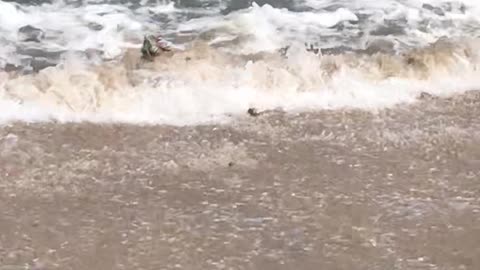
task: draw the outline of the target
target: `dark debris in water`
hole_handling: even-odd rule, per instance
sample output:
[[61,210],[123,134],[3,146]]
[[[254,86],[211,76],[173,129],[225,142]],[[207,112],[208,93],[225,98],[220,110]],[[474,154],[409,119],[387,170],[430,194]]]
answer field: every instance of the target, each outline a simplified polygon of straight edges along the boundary
[[318,48],[319,47],[312,45],[314,44],[309,44],[305,43],[306,50],[307,52],[311,52],[317,55],[318,54],[322,51]]
[[286,46],[281,48],[278,50],[278,52],[279,54],[284,57],[286,56],[288,51],[290,48],[290,46]]
[[263,112],[259,112],[256,108],[249,108],[247,111],[247,112],[250,116],[254,117],[261,116],[259,115],[263,114]]
[[418,95],[418,99],[423,100],[430,100],[435,99],[435,96],[427,92],[421,92],[419,96]]
[[22,68],[23,67],[19,66],[9,63],[7,63],[4,68],[4,71],[7,72],[16,72],[22,70]]
[[[343,53],[354,52],[358,52],[360,53],[364,51],[354,50],[353,48],[345,46],[341,46],[326,48],[321,48],[318,44],[304,43],[305,49],[308,52],[317,55],[338,55]],[[286,46],[281,48],[277,51],[279,55],[283,56],[281,57],[286,57],[289,49],[290,49],[290,46]],[[365,50],[366,54],[367,53],[375,49]],[[375,52],[382,51],[380,50],[375,50]]]
[[91,30],[96,31],[100,31],[104,28],[103,25],[93,22],[89,22],[91,23],[88,23],[87,27]]

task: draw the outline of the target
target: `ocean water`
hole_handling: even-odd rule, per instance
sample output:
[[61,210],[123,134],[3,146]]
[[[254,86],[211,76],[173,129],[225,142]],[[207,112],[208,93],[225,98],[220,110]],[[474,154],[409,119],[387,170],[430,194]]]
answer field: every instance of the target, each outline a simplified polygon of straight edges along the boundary
[[[388,0],[279,0],[183,1],[94,0],[74,1],[18,0],[0,2],[0,224],[0,269],[65,270],[199,269],[272,270],[480,270],[480,70],[480,1]],[[142,60],[139,49],[145,34],[160,34],[177,48],[175,53],[164,54],[151,62]],[[25,26],[38,28],[38,41],[25,41]],[[248,108],[267,111],[255,118],[247,115]]]
[[[178,125],[228,121],[254,107],[260,110],[280,109],[290,112],[337,110],[352,108],[371,111],[414,103],[422,93],[440,96],[450,96],[480,88],[479,64],[480,2],[473,0],[446,1],[442,0],[336,0],[253,1],[243,0],[131,1],[18,0],[0,2],[0,121],[76,121],[166,124]],[[140,59],[139,49],[145,34],[160,34],[174,44],[178,52],[158,57],[153,63]],[[41,29],[45,35],[38,42],[26,41],[19,33],[19,29],[28,25]],[[320,49],[318,54],[306,50],[306,46]]]

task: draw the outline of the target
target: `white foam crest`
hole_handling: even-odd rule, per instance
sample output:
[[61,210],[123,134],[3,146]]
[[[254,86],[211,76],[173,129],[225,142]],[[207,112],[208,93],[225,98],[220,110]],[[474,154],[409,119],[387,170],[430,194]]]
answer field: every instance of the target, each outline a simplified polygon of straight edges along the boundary
[[[286,9],[274,8],[267,4],[260,7],[254,2],[250,8],[234,12],[226,16],[214,16],[194,19],[180,25],[177,30],[189,32],[206,32],[215,33],[216,37],[212,39],[212,44],[240,37],[244,38],[233,48],[228,48],[241,53],[252,53],[260,51],[270,51],[295,42],[318,42],[323,47],[332,47],[345,46],[357,49],[363,49],[365,44],[377,35],[400,45],[395,49],[402,51],[415,47],[421,47],[426,46],[443,37],[459,37],[480,35],[480,14],[478,9],[480,5],[470,1],[462,1],[456,2],[432,0],[428,1],[410,0],[394,0],[378,1],[374,0],[348,1],[315,0],[305,2],[307,6],[314,7],[316,10],[305,12],[293,12]],[[351,22],[355,25],[347,23],[347,27],[342,27],[340,31],[334,27],[344,22]],[[372,34],[382,28],[385,34]],[[367,17],[360,21],[357,15]]]
[[332,12],[291,12],[285,9],[277,9],[267,4],[262,6],[253,3],[249,9],[238,11],[227,16],[217,17],[210,17],[190,20],[190,21],[179,26],[179,31],[203,31],[214,30],[222,32],[226,35],[246,36],[250,37],[249,42],[242,47],[240,53],[250,53],[260,51],[269,51],[277,49],[282,46],[287,42],[291,42],[295,40],[305,40],[309,32],[320,32],[343,21],[358,21],[357,16],[351,11],[344,8],[340,8]]
[[152,13],[159,14],[171,14],[176,15],[173,13],[189,13],[205,15],[217,15],[221,10],[221,2],[219,2],[219,6],[215,7],[203,8],[184,7],[180,8],[176,7],[174,1],[162,1],[158,3],[158,0],[156,5],[151,6],[143,5],[136,10],[136,12],[144,14]]
[[[323,47],[347,46],[360,49],[370,38],[368,34],[358,40],[361,32],[368,33],[378,27],[386,25],[385,20],[406,20],[405,34],[385,38],[399,42],[404,47],[425,46],[443,36],[449,37],[480,34],[480,5],[476,1],[466,0],[460,1],[449,10],[444,8],[444,17],[422,7],[425,2],[441,7],[450,1],[432,0],[423,1],[413,0],[393,0],[377,1],[372,0],[352,1],[313,0],[305,2],[317,10],[306,12],[292,12],[285,9],[277,9],[267,5],[259,6],[255,3],[248,9],[234,12],[226,16],[216,15],[221,8],[205,9],[181,9],[174,6],[173,2],[163,1],[153,6],[145,5],[133,10],[123,5],[103,4],[73,6],[61,1],[39,6],[24,6],[0,1],[0,34],[10,42],[18,42],[16,33],[19,27],[29,24],[45,30],[48,38],[39,47],[55,50],[84,50],[93,48],[104,51],[106,58],[118,57],[124,48],[137,46],[143,34],[161,30],[162,34],[183,31],[207,32],[213,29],[216,33],[211,43],[221,42],[239,37],[247,37],[233,49],[240,53],[250,53],[260,51],[270,51],[294,42],[315,41],[321,43]],[[339,31],[329,28],[345,21],[358,22],[357,14],[368,14],[368,23],[361,22],[355,29],[350,28]],[[171,20],[167,27],[161,28],[149,17],[153,14],[166,14]],[[176,16],[182,12],[202,13],[212,15],[180,23],[182,16]],[[95,24],[103,28],[99,31],[90,29],[89,24]],[[0,58],[6,59],[6,52],[0,51]],[[465,6],[465,12],[461,13],[461,5]],[[0,45],[5,45],[1,40]]]
[[405,30],[403,34],[399,31],[391,36],[383,37],[393,40],[398,40],[407,47],[418,47],[425,46],[433,42],[442,37],[462,37],[466,35],[471,36],[476,36],[480,35],[480,2],[475,0],[386,0],[382,1],[372,0],[350,1],[310,0],[306,0],[305,5],[317,9],[321,9],[341,6],[349,9],[358,14],[367,15],[365,22],[361,22],[361,27],[364,33],[368,33],[365,37],[367,40],[369,32],[382,27],[388,27],[392,22]]
[[15,29],[23,25],[27,21],[34,19],[19,9],[19,5],[13,3],[0,1],[0,29],[6,32],[10,30]]
[[145,12],[151,12],[159,14],[172,13],[180,11],[176,8],[175,9],[175,4],[176,3],[172,2],[165,3],[167,2],[160,4],[159,4],[152,7],[145,6],[140,8],[139,10]]
[[[131,43],[126,40],[125,33],[138,33],[144,26],[132,12],[128,8],[117,5],[86,5],[78,7],[70,6],[62,2],[56,2],[39,6],[20,6],[15,4],[2,2],[0,0],[0,32],[6,33],[6,38],[12,42],[18,42],[17,37],[17,32],[20,27],[30,25],[42,29],[46,34],[48,38],[37,46],[48,49],[59,50],[67,50],[80,51],[88,49],[98,49],[104,51],[107,57],[115,57],[121,54],[121,50],[126,47],[131,47]],[[90,23],[95,23],[102,30],[93,30],[88,27]],[[0,58],[5,56],[0,53]]]

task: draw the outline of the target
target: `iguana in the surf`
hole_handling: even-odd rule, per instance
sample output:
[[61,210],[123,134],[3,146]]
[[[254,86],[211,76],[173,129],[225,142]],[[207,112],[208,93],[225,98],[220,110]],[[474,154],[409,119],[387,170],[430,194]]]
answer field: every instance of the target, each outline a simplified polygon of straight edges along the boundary
[[[156,35],[146,35],[144,38],[143,44],[141,48],[141,52],[144,58],[148,60],[153,60],[153,58],[159,55],[163,52],[169,52],[173,50],[172,44],[159,35],[155,36]],[[305,43],[305,47],[306,51],[312,53],[316,55],[321,54],[321,50],[316,46],[309,44]],[[278,53],[283,56],[286,56],[287,52],[290,48],[290,46],[279,48]]]
[[151,60],[156,56],[157,56],[163,52],[167,52],[172,50],[171,44],[160,36],[160,35],[155,36],[153,35],[148,35],[144,37],[144,39],[141,51],[142,54],[145,59]]

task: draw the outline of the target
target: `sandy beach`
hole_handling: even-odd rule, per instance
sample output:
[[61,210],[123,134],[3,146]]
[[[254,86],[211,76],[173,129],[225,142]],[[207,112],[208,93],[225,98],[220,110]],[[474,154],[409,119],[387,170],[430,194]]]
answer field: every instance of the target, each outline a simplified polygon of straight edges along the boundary
[[183,127],[76,123],[11,123],[0,128],[0,269],[103,269],[257,269],[261,270],[298,269],[380,270],[391,269],[474,270],[480,267],[480,120],[480,92],[470,92],[445,99],[427,96],[417,104],[373,112],[340,110],[297,114],[274,111],[255,117],[240,117],[227,124]]

